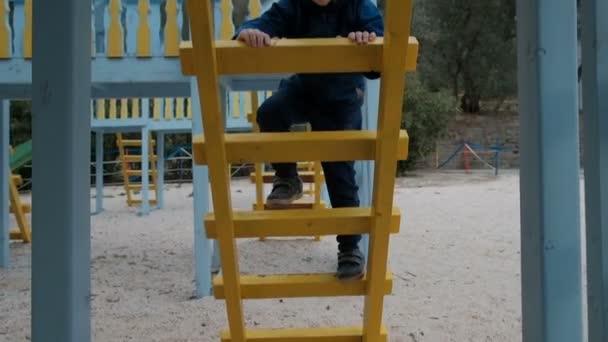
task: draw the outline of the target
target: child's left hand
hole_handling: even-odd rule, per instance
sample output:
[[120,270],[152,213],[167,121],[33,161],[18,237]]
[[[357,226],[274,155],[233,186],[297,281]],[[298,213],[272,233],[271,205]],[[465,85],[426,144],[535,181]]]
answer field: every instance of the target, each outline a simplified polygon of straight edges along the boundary
[[371,33],[366,31],[360,32],[362,31],[358,31],[356,32],[350,32],[348,36],[348,37],[351,41],[361,45],[364,45],[373,42],[377,38],[376,33],[372,32]]

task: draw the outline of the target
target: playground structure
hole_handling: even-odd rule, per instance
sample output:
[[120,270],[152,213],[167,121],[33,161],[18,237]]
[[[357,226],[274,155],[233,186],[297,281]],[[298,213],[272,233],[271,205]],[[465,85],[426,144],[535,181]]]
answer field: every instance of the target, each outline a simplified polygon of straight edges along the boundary
[[11,172],[9,174],[9,201],[10,203],[9,212],[13,214],[18,227],[15,229],[10,229],[9,236],[11,240],[19,240],[25,243],[31,242],[31,230],[29,221],[25,214],[31,213],[31,205],[29,204],[22,203],[18,189],[18,186],[22,184],[23,180],[21,176],[12,173],[27,164],[31,159],[31,140],[18,146],[14,149],[10,147],[10,168]]
[[[90,342],[90,263],[88,144],[92,121],[82,119],[82,113],[89,110],[90,98],[168,98],[191,97],[194,104],[199,102],[194,82],[180,75],[177,57],[166,57],[156,49],[144,58],[135,58],[133,43],[136,30],[127,30],[127,57],[120,58],[101,51],[91,59],[91,49],[106,42],[94,34],[96,44],[92,46],[89,31],[76,28],[93,26],[90,3],[77,0],[36,3],[37,10],[46,15],[31,16],[32,1],[10,3],[22,13],[8,20],[8,1],[2,0],[0,7],[0,109],[2,230],[0,237],[0,266],[8,266],[8,186],[9,182],[8,127],[8,99],[32,98],[38,115],[34,117],[35,209],[33,213],[34,243],[32,258],[32,338],[34,342],[52,340],[71,342]],[[562,342],[583,341],[583,323],[580,234],[580,216],[576,73],[576,10],[574,1],[517,0],[518,20],[522,141],[521,193],[522,241],[522,316],[524,342]],[[606,123],[608,71],[607,67],[608,23],[602,16],[608,13],[606,1],[583,0],[583,98],[585,113],[585,166],[589,342],[604,342],[608,335],[606,270],[608,266],[607,256],[608,168]],[[209,283],[210,248],[201,226],[206,200],[206,168],[197,165],[194,170],[195,202],[195,238],[198,294],[204,293]],[[235,75],[222,79],[223,91],[270,90],[276,87],[276,76],[255,77]],[[371,178],[371,164],[361,162],[358,166],[359,182],[367,187]],[[151,1],[139,1],[137,7],[126,1],[127,13],[149,13]],[[192,128],[194,134],[203,133],[199,107],[193,105]],[[111,0],[111,23],[120,22],[120,1]],[[143,36],[162,50],[166,45],[143,29]],[[216,19],[230,17],[221,5],[218,1],[215,5]],[[28,58],[33,50],[46,58],[32,62]],[[373,113],[366,111],[367,128],[373,129]],[[23,18],[37,21],[28,28],[18,23]],[[378,106],[371,95],[364,106],[371,108]],[[93,7],[105,11],[106,1],[97,1]],[[24,36],[34,41],[35,48],[22,43]],[[371,94],[379,89],[372,81]],[[222,20],[216,20],[216,28],[221,27]]]
[[440,161],[439,148],[436,148],[435,155],[435,169],[443,169],[447,167],[457,165],[456,168],[462,167],[466,173],[471,173],[472,169],[476,168],[485,169],[490,169],[497,177],[501,164],[501,153],[508,150],[510,148],[498,145],[494,145],[487,147],[477,143],[467,142],[465,141],[458,145],[445,159]]

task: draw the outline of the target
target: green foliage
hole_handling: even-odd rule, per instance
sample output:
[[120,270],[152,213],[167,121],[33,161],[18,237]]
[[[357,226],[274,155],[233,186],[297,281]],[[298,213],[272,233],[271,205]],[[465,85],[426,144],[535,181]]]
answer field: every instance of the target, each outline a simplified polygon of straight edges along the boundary
[[421,46],[419,65],[421,79],[435,89],[449,88],[454,96],[461,96],[461,107],[464,112],[476,113],[480,111],[480,100],[495,98],[505,98],[516,93],[516,45],[515,0],[416,0],[413,21],[413,35],[419,39]]
[[417,75],[409,75],[407,82],[407,89],[404,102],[404,112],[402,120],[402,128],[407,130],[410,138],[409,151],[409,156],[408,160],[400,162],[399,167],[401,173],[414,167],[434,150],[436,141],[444,136],[453,113],[457,110],[457,100],[447,90],[437,91],[432,91],[418,80]]

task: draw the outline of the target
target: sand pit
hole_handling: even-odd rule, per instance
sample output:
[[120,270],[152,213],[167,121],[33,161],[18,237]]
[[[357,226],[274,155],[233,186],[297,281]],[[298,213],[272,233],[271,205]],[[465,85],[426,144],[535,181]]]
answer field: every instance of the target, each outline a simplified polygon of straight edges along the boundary
[[[385,323],[390,333],[390,341],[417,342],[520,341],[519,206],[519,180],[516,172],[507,172],[496,178],[485,171],[476,175],[420,173],[415,176],[398,180],[396,203],[402,208],[403,218],[401,233],[392,238],[390,266],[395,275],[394,294],[386,298]],[[166,209],[154,211],[147,217],[138,217],[135,210],[126,207],[122,188],[106,188],[105,212],[92,217],[92,340],[106,342],[131,341],[154,342],[219,341],[218,333],[226,324],[224,303],[211,298],[193,299],[192,186],[188,185],[167,185],[165,195]],[[314,299],[247,301],[245,305],[247,322],[249,327],[294,327],[355,325],[361,323],[362,298],[324,298]],[[308,239],[256,241],[244,240],[239,242],[242,273],[333,272],[337,246],[333,237],[326,237],[320,243]],[[15,243],[10,246],[13,264],[10,269],[0,271],[0,342],[28,341],[30,333],[30,278],[31,246]],[[249,208],[254,198],[253,186],[246,180],[236,180],[232,188],[235,207]]]

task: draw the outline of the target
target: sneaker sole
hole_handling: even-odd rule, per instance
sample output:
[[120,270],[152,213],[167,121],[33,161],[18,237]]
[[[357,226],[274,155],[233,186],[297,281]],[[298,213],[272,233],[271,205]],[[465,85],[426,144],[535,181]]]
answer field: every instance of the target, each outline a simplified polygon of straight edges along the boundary
[[301,199],[303,196],[303,192],[297,195],[287,199],[277,199],[267,200],[267,206],[270,208],[283,207],[291,204],[295,201]]

